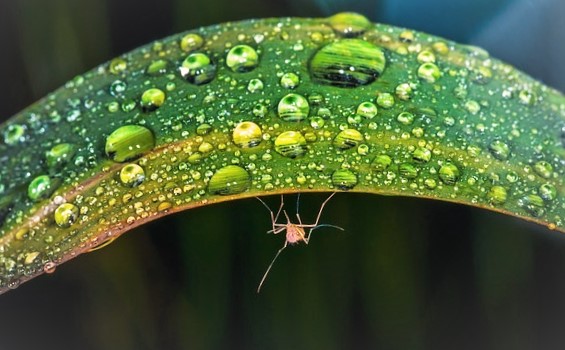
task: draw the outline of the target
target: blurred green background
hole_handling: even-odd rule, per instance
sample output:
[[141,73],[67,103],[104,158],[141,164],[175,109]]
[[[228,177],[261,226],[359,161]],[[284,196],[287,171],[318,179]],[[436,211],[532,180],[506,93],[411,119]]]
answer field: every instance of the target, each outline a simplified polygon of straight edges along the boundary
[[[0,297],[0,349],[290,349],[562,349],[565,345],[565,237],[539,226],[491,212],[434,201],[339,193],[330,203],[321,221],[345,227],[345,232],[327,228],[317,230],[310,245],[287,248],[274,267],[260,295],[254,293],[259,280],[285,238],[265,234],[270,226],[269,215],[257,200],[244,200],[206,207],[167,217],[126,234],[108,247],[80,257],[59,267],[55,274],[36,279]],[[360,1],[332,0],[235,1],[137,0],[0,0],[0,117],[4,120],[75,76],[115,56],[156,39],[199,26],[256,17],[325,16],[345,9],[361,12],[373,20],[422,30],[458,41],[476,44],[554,87],[565,90],[565,40],[564,3],[557,0],[515,1],[510,0],[444,1],[436,0]],[[312,221],[326,195],[303,194],[300,207],[304,221]],[[266,199],[274,209],[278,204],[277,196]],[[294,207],[295,197],[288,196],[289,209]]]

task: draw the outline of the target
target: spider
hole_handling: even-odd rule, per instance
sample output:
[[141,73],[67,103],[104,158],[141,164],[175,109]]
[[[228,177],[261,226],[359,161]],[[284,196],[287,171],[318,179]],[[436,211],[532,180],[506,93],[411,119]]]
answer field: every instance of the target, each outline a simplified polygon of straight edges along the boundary
[[[310,236],[313,230],[323,227],[332,227],[344,231],[344,229],[335,225],[325,224],[318,224],[323,210],[328,201],[337,193],[334,192],[323,202],[319,210],[315,223],[311,224],[303,224],[299,212],[299,202],[300,194],[297,195],[296,216],[298,220],[298,223],[292,223],[285,209],[283,211],[284,203],[283,195],[281,195],[281,203],[277,212],[276,215],[274,213],[266,203],[258,197],[256,197],[267,209],[270,213],[272,225],[272,229],[266,232],[277,234],[286,230],[286,238],[283,247],[279,249],[266,271],[261,280],[256,293],[259,293],[264,282],[274,263],[282,251],[290,244],[295,244],[302,241],[308,244],[310,240]],[[286,218],[286,223],[276,223],[282,210]],[[309,229],[307,233],[305,229]]]

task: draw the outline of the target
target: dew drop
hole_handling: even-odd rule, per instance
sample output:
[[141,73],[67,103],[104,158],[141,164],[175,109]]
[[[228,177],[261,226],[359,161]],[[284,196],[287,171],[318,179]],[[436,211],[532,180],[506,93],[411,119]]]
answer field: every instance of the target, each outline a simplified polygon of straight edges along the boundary
[[334,15],[328,18],[329,23],[332,28],[336,33],[345,37],[354,37],[359,35],[366,31],[371,26],[371,22],[364,16],[360,14],[351,12],[343,12]]
[[299,76],[294,73],[284,73],[280,80],[280,83],[283,88],[292,89],[296,88],[299,84],[300,80]]
[[149,112],[153,111],[157,109],[162,106],[165,101],[166,96],[162,90],[156,88],[152,88],[145,91],[144,92],[141,97],[141,106],[145,112]]
[[251,148],[256,146],[260,144],[262,140],[262,131],[260,127],[256,124],[252,122],[246,121],[238,124],[234,129],[232,135],[233,140],[236,145],[242,148]]
[[31,265],[36,259],[39,256],[40,252],[30,252],[25,255],[24,262],[25,265]]
[[132,187],[136,187],[140,185],[145,179],[145,172],[143,168],[137,164],[126,164],[120,171],[119,176],[120,180],[125,186]]
[[65,203],[58,206],[54,213],[54,217],[56,224],[60,227],[64,228],[69,227],[77,221],[79,213],[79,208],[73,204],[69,203]]
[[286,121],[301,121],[308,117],[310,109],[309,103],[306,98],[302,96],[297,94],[292,93],[288,94],[281,99],[278,105],[278,114],[280,118]]
[[159,59],[152,62],[151,62],[147,68],[146,73],[151,76],[158,76],[163,74],[166,73],[169,64],[167,60]]
[[388,109],[393,107],[395,103],[394,97],[392,94],[388,93],[379,93],[376,101],[378,106],[382,107],[383,108]]
[[342,190],[349,190],[356,186],[358,182],[357,175],[350,170],[346,169],[337,169],[332,175],[331,179],[333,185]]
[[518,204],[531,215],[534,217],[541,217],[545,212],[543,199],[539,196],[534,194],[530,194],[518,200]]
[[418,77],[429,83],[435,83],[441,76],[441,72],[439,68],[436,64],[432,63],[423,63],[423,64],[419,66],[417,73]]
[[38,201],[48,197],[54,190],[54,184],[49,176],[45,175],[41,175],[34,178],[31,182],[28,187],[28,197],[34,201]]
[[232,71],[242,73],[251,71],[257,67],[259,63],[259,56],[255,49],[250,46],[246,45],[237,45],[230,49],[226,57],[226,64]]
[[500,186],[492,186],[487,195],[487,198],[489,202],[495,205],[500,205],[505,203],[507,199],[507,191],[504,187]]
[[546,201],[551,201],[557,198],[557,192],[556,187],[551,184],[547,183],[544,184],[543,184],[539,187],[538,192],[542,199]]
[[46,262],[43,267],[43,271],[48,274],[51,274],[55,272],[57,264],[53,262]]
[[430,150],[424,147],[418,147],[413,151],[412,156],[413,160],[418,163],[426,163],[430,161],[432,155]]
[[202,85],[207,83],[213,80],[216,74],[216,66],[206,54],[200,53],[191,54],[184,60],[179,69],[181,75],[189,82],[196,85]]
[[248,84],[247,88],[249,92],[254,93],[260,91],[262,91],[264,87],[264,84],[262,80],[258,79],[254,78],[256,79],[251,79]]
[[400,175],[405,178],[409,179],[413,179],[417,177],[418,175],[418,170],[413,164],[407,163],[402,163],[401,165],[400,163],[398,170]]
[[528,106],[530,106],[534,105],[537,99],[536,93],[528,89],[523,89],[525,90],[521,90],[518,94],[518,98],[521,104]]
[[377,155],[374,159],[372,163],[372,166],[374,170],[380,172],[384,171],[391,165],[392,161],[391,157],[387,155]]
[[247,190],[251,183],[251,178],[248,172],[244,169],[235,165],[228,165],[218,170],[210,179],[208,186],[208,190],[211,194],[226,195],[231,195],[241,193]]
[[304,137],[300,132],[292,131],[287,131],[282,133],[276,138],[274,143],[276,152],[286,157],[293,159],[301,156],[305,154],[307,150],[306,141]]
[[495,140],[489,144],[489,150],[493,156],[495,158],[499,160],[505,160],[509,158],[510,154],[510,148],[507,144],[500,140]]
[[431,51],[427,50],[423,50],[418,54],[417,59],[418,62],[423,64],[424,63],[435,63],[436,59],[435,54]]
[[374,81],[384,70],[386,61],[383,50],[379,47],[366,41],[358,39],[343,39],[329,44],[323,47],[315,53],[309,64],[309,70],[313,80],[318,83],[342,87],[355,87],[368,84]]
[[397,121],[401,123],[401,124],[408,125],[412,124],[414,119],[414,115],[412,113],[408,112],[401,112],[397,117]]
[[340,131],[336,136],[333,141],[333,145],[340,149],[344,150],[356,147],[361,143],[364,139],[362,135],[358,130],[352,129],[347,129]]
[[111,73],[117,75],[126,70],[127,68],[127,61],[122,58],[115,58],[110,62],[109,69]]
[[370,102],[362,102],[362,103],[358,105],[356,112],[357,115],[365,118],[371,119],[373,118],[377,115],[378,111],[377,107],[374,103]]
[[47,151],[45,156],[48,167],[54,169],[60,168],[73,158],[76,152],[76,148],[74,145],[67,143],[62,143],[54,146],[49,150]]
[[123,97],[123,95],[127,89],[127,85],[124,81],[120,80],[116,80],[110,85],[109,90],[110,94],[115,97]]
[[155,138],[152,132],[145,127],[137,125],[126,125],[117,129],[107,137],[105,147],[105,152],[108,157],[114,161],[119,162],[123,162],[137,158],[146,152],[152,150],[155,145]]
[[204,39],[199,35],[194,33],[189,33],[182,37],[180,41],[180,49],[186,52],[190,52],[198,49],[201,48],[204,43]]
[[550,178],[551,177],[553,172],[553,168],[551,164],[545,161],[539,161],[535,163],[533,168],[536,173],[540,176],[546,179]]
[[409,100],[412,96],[413,92],[413,90],[412,86],[408,83],[400,83],[395,89],[395,93],[397,97],[401,100],[405,101]]
[[4,132],[4,142],[9,145],[13,145],[17,143],[22,142],[24,141],[25,129],[25,127],[21,125],[16,124],[12,124],[8,126]]
[[446,184],[449,185],[454,185],[457,181],[459,178],[460,174],[459,170],[454,164],[450,163],[446,163],[440,167],[438,174],[440,179]]

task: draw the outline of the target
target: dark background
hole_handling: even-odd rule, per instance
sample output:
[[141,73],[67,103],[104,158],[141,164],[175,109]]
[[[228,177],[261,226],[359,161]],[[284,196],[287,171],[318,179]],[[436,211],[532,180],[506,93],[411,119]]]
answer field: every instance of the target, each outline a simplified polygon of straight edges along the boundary
[[[288,248],[274,267],[260,295],[255,294],[256,285],[284,238],[265,234],[270,225],[267,211],[255,200],[244,200],[191,210],[168,217],[126,234],[107,248],[80,257],[58,268],[57,273],[36,279],[0,297],[0,349],[231,349],[344,349],[361,348],[398,349],[562,349],[565,342],[565,240],[562,235],[523,221],[486,211],[434,201],[353,194],[338,194],[330,203],[322,221],[345,227],[346,232],[320,228],[310,245]],[[439,0],[357,1],[335,0],[236,1],[136,0],[0,0],[0,119],[6,119],[76,75],[137,46],[193,27],[255,17],[326,16],[346,9],[361,12],[373,20],[421,30],[458,41],[485,47],[491,54],[518,67],[551,86],[565,91],[565,20],[565,4],[558,0],[515,1],[509,0],[445,1]],[[325,195],[308,194],[301,199],[301,217],[313,219]],[[277,197],[267,198],[273,208],[279,203]],[[291,207],[295,197],[287,197]]]

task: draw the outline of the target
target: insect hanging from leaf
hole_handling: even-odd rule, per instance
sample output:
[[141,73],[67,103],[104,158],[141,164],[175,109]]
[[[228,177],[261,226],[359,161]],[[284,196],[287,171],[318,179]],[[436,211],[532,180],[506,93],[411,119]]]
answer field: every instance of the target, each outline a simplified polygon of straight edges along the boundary
[[[310,240],[311,233],[316,229],[323,227],[330,227],[345,231],[341,227],[329,224],[318,224],[325,206],[336,193],[334,192],[323,202],[319,209],[315,223],[311,224],[305,224],[303,223],[299,213],[299,204],[300,194],[298,194],[296,208],[296,217],[299,223],[293,223],[284,208],[284,199],[282,194],[281,197],[281,202],[275,216],[275,214],[266,203],[258,197],[256,197],[267,209],[269,212],[271,217],[272,229],[266,232],[277,234],[286,231],[285,243],[278,251],[268,267],[260,282],[257,291],[258,294],[274,263],[282,251],[290,244],[295,244],[302,241],[308,244]],[[286,223],[279,223],[277,222],[281,212],[283,213],[286,218]]]

